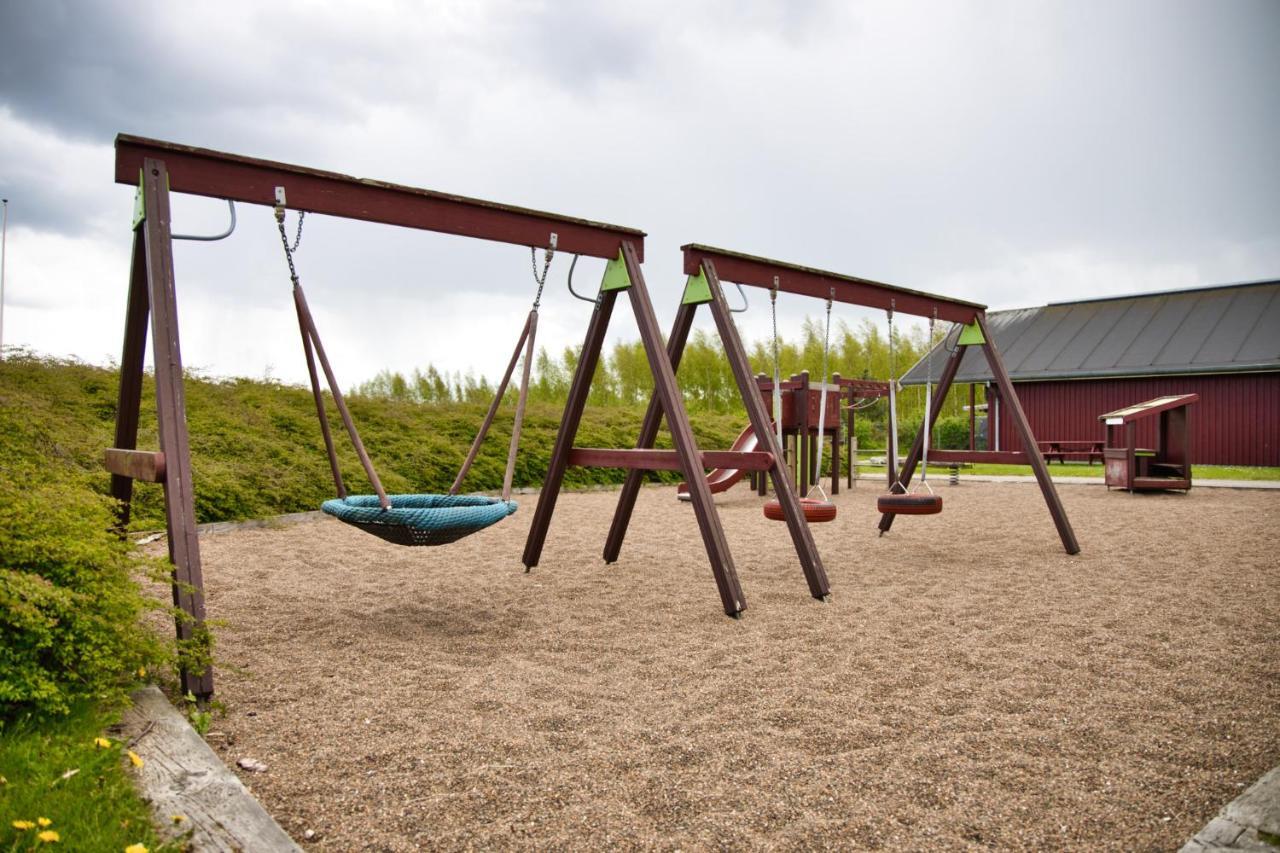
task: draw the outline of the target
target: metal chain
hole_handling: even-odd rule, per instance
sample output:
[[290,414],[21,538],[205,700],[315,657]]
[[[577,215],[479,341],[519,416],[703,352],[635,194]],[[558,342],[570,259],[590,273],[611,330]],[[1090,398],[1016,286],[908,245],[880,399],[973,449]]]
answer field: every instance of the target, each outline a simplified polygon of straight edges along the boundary
[[298,225],[297,238],[293,247],[290,247],[285,225],[285,209],[277,206],[275,213],[278,228],[290,272],[291,279],[295,286],[299,286],[299,277],[294,262],[293,253],[297,248],[301,238],[302,224],[305,212],[300,213]]
[[771,304],[772,326],[772,342],[774,370],[776,376],[779,372],[779,352],[776,305],[778,290],[777,282],[770,292]]
[[824,342],[823,365],[823,383],[825,384],[827,380],[828,356],[830,345],[830,339],[831,317],[834,292],[834,288],[832,288],[832,295],[827,299],[826,306],[826,329]]
[[533,304],[534,311],[538,309],[545,285],[550,265],[555,252],[554,245],[544,251],[544,262],[540,275],[538,270],[536,254],[536,247],[530,246],[533,277],[538,285],[538,287]]

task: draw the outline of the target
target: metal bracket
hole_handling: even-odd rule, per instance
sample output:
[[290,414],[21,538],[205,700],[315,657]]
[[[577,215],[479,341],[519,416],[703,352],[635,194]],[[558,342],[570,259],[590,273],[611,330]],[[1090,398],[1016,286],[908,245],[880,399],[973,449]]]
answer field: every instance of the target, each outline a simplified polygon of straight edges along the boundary
[[277,206],[282,207],[286,206],[287,204],[285,187],[281,186],[276,186],[274,189],[275,200]]

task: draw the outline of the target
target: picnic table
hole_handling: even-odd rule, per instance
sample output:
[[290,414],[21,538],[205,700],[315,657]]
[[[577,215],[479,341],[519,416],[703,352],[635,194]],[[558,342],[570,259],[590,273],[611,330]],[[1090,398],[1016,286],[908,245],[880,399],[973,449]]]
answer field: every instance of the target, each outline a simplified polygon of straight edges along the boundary
[[1091,466],[1095,459],[1101,463],[1104,457],[1105,440],[1043,440],[1038,442],[1039,449],[1046,462],[1051,462],[1056,459],[1060,464],[1064,464],[1067,457],[1079,458],[1084,457]]

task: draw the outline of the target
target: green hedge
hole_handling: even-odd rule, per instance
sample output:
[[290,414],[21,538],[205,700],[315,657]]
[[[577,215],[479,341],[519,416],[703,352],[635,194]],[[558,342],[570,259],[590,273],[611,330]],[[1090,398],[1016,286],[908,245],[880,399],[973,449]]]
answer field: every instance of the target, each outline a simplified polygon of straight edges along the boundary
[[140,667],[154,666],[162,656],[160,642],[139,623],[145,604],[133,576],[136,565],[128,545],[108,531],[115,517],[109,501],[93,493],[83,481],[42,468],[12,465],[0,468],[0,723],[24,717],[66,713],[81,699],[108,703],[121,699],[137,680]]

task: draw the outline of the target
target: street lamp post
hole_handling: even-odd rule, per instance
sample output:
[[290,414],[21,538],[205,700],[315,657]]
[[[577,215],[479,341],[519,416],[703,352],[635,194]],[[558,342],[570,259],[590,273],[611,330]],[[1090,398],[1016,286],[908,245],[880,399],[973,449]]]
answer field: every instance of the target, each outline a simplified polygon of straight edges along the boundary
[[7,230],[7,209],[8,199],[0,199],[0,205],[3,211],[0,226],[0,360],[3,360],[3,328],[4,306],[5,261]]
[[4,307],[5,262],[7,229],[7,209],[8,199],[0,199],[0,205],[3,211],[0,226],[0,360],[3,360],[3,329]]

